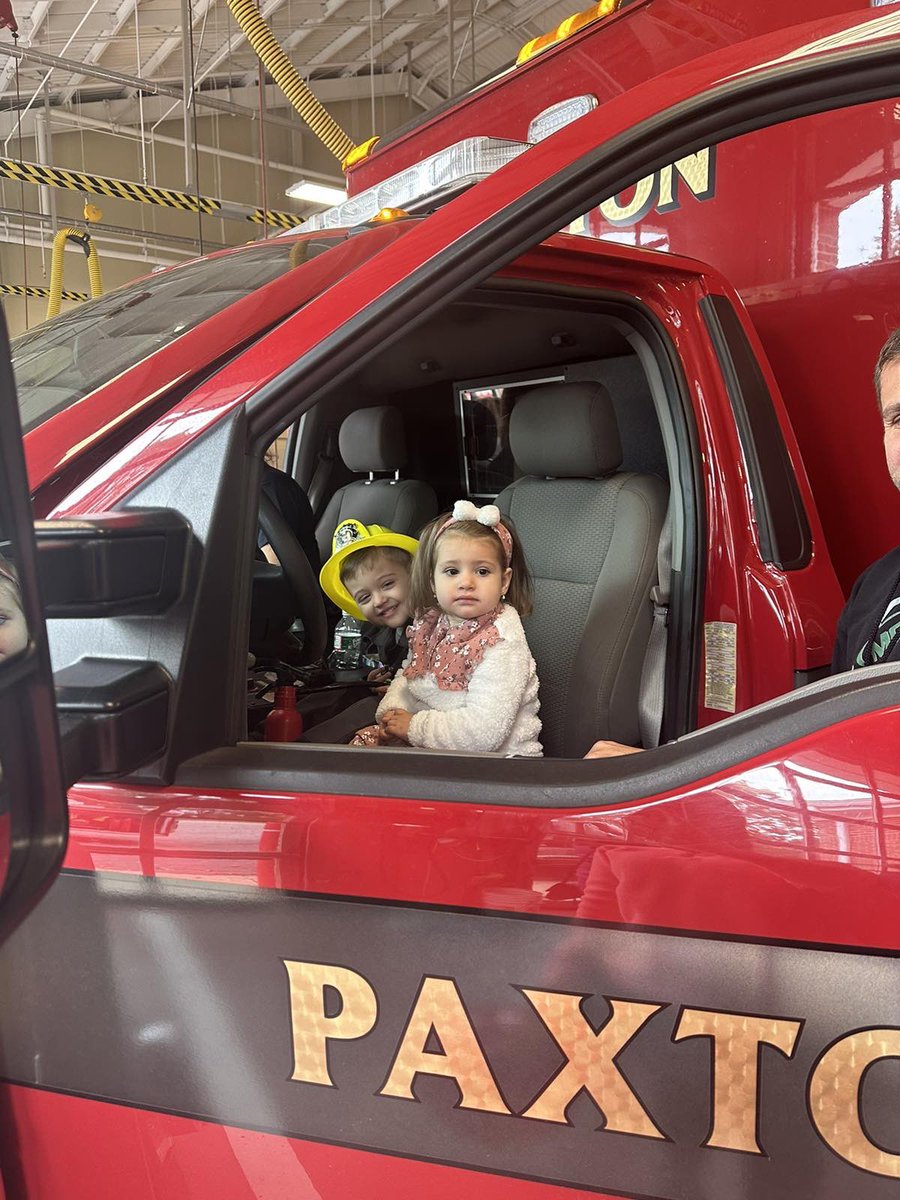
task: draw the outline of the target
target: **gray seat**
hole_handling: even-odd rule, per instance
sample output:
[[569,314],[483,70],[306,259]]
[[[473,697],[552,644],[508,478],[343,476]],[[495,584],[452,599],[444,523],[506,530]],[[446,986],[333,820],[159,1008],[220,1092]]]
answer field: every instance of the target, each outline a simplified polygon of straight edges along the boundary
[[[331,555],[334,530],[341,520],[354,518],[367,525],[375,523],[414,537],[438,513],[436,493],[429,485],[417,480],[399,479],[399,471],[406,465],[407,457],[405,433],[400,411],[390,405],[357,410],[344,420],[339,431],[339,450],[344,463],[351,471],[368,474],[368,478],[351,482],[338,490],[330,500],[317,526],[317,539],[323,563]],[[391,478],[375,479],[375,473],[393,473]]]
[[509,425],[512,455],[523,475],[498,496],[497,505],[514,523],[535,581],[534,614],[524,622],[540,681],[542,739],[546,754],[565,757],[581,757],[596,739],[609,739],[632,745],[640,745],[638,706],[640,678],[652,620],[650,590],[656,581],[658,542],[668,503],[668,486],[656,476],[621,471],[622,451],[613,405],[605,386],[592,382],[549,384],[525,393],[514,407]]

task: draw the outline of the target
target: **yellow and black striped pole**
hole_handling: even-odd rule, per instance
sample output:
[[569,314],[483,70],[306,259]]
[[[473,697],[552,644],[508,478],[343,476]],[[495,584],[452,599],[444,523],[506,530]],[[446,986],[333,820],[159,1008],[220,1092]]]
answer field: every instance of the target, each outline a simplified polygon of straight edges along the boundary
[[155,187],[140,183],[13,159],[0,158],[0,176],[36,185],[42,185],[121,199],[229,219],[236,219],[290,230],[300,223],[300,218],[294,214],[275,210],[266,210],[232,201],[197,196],[183,191]]
[[[29,298],[50,298],[50,289],[46,287],[27,286],[8,284],[0,284],[0,295],[23,296]],[[68,290],[64,289],[61,294],[62,299],[73,301],[84,301],[88,299],[88,294],[84,292]]]

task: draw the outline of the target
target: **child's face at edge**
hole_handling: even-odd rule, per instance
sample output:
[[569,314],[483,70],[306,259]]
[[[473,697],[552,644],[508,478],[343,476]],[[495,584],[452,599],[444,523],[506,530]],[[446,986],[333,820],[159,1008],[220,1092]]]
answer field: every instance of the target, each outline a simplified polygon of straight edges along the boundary
[[0,580],[0,660],[10,657],[24,650],[28,643],[28,631],[24,616],[15,589],[7,582]]
[[508,589],[512,576],[512,569],[501,565],[499,541],[495,548],[491,540],[448,532],[439,539],[436,549],[433,582],[438,605],[446,614],[468,620],[480,617],[495,609]]
[[405,627],[410,621],[409,601],[410,573],[409,567],[382,555],[360,569],[347,585],[347,589],[369,623],[394,629]]

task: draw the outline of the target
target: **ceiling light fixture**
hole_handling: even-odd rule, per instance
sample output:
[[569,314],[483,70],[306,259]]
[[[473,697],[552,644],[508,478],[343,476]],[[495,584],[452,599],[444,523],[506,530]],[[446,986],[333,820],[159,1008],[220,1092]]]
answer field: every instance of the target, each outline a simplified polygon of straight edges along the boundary
[[301,179],[287,188],[285,193],[288,197],[310,203],[326,206],[338,204],[347,199],[346,191],[336,186],[330,186]]

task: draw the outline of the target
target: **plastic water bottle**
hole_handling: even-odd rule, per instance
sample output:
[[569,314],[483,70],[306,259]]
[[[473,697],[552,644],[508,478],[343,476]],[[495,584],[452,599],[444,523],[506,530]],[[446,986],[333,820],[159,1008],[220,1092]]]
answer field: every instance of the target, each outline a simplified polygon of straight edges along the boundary
[[331,661],[334,668],[338,670],[350,670],[358,668],[360,660],[361,648],[361,625],[359,621],[344,612],[335,629],[334,640],[334,650]]

